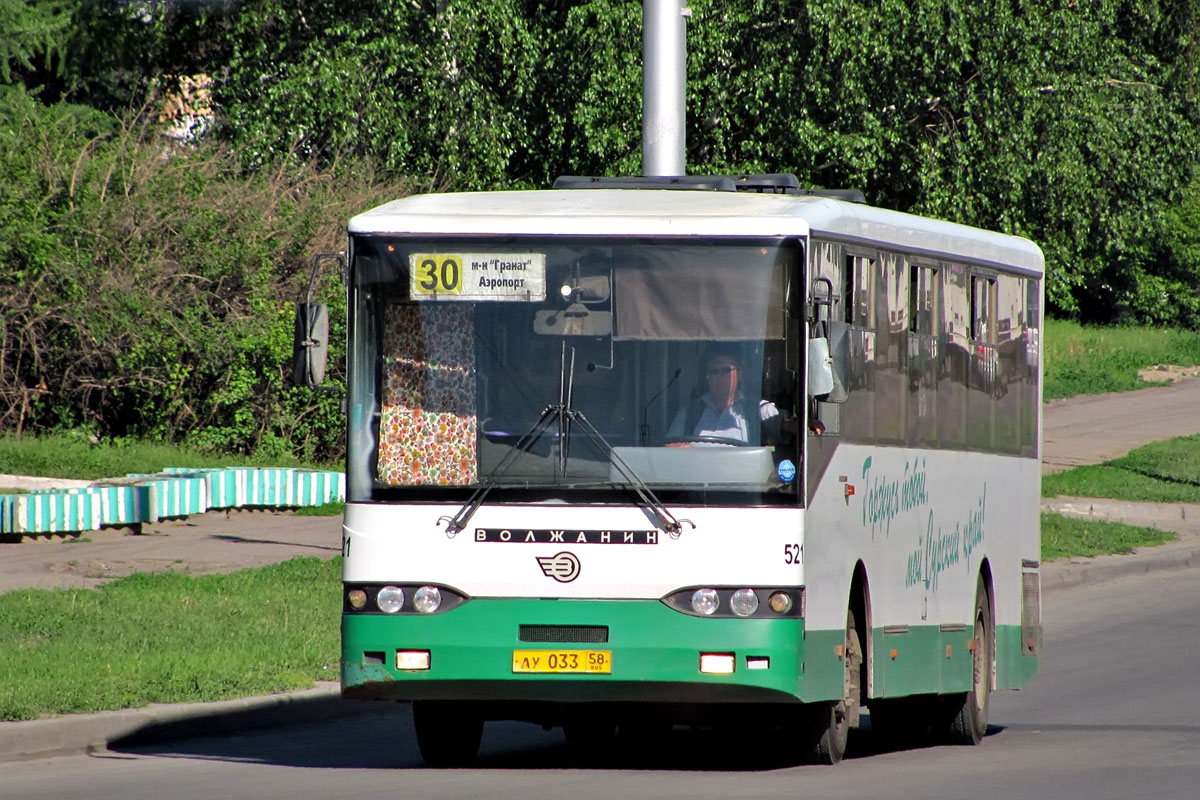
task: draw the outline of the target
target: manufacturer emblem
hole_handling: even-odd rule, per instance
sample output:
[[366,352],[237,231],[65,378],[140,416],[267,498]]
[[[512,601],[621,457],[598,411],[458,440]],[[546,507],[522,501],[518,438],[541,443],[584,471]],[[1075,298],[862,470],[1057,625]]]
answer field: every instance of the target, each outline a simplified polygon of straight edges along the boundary
[[550,557],[537,557],[538,563],[545,575],[563,583],[570,582],[576,579],[580,572],[580,562],[574,554],[565,551]]

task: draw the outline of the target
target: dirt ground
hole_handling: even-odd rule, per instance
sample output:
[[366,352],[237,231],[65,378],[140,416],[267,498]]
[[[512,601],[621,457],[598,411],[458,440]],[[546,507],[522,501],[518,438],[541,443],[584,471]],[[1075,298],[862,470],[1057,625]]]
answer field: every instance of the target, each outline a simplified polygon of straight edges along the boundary
[[139,572],[177,571],[192,574],[218,573],[279,562],[298,556],[335,557],[341,551],[341,517],[299,517],[289,512],[243,510],[230,512],[212,512],[183,519],[143,525],[141,534],[123,527],[70,535],[51,535],[0,541],[0,592],[21,588],[90,588],[112,578]]
[[[85,588],[137,571],[180,571],[196,574],[215,573],[278,562],[298,556],[335,557],[340,551],[341,517],[298,517],[289,512],[244,511],[212,512],[182,520],[145,525],[140,535],[128,529],[110,529],[69,536],[23,537],[0,542],[0,592],[21,588]],[[1132,392],[1082,397],[1046,403],[1043,424],[1043,471],[1052,472],[1114,458],[1149,442],[1200,432],[1200,379],[1180,374],[1171,385]]]

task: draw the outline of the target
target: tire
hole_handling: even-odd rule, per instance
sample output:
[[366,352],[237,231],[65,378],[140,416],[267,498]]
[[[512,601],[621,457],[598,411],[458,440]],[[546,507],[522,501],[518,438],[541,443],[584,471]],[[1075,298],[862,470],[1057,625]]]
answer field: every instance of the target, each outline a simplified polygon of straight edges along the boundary
[[951,700],[953,713],[946,736],[951,744],[978,745],[986,734],[991,684],[993,637],[993,621],[990,603],[986,588],[982,580],[978,584],[974,615],[972,671],[972,689],[965,694],[956,696]]
[[814,763],[829,765],[837,764],[844,757],[847,747],[850,728],[857,725],[861,706],[862,686],[863,647],[854,612],[851,608],[847,613],[846,643],[843,659],[844,668],[843,699],[835,702],[819,704],[813,708],[811,718],[809,760]]
[[416,701],[413,705],[413,717],[419,751],[426,764],[432,767],[459,767],[471,764],[477,757],[483,729],[483,719],[477,714],[472,713],[469,706],[457,703],[430,701]]

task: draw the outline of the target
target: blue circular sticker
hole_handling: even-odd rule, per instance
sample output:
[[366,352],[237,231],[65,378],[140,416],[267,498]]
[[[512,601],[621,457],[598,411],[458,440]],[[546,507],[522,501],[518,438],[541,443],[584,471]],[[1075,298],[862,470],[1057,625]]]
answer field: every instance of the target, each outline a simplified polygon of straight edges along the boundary
[[794,479],[796,475],[796,468],[791,460],[785,459],[778,466],[777,470],[779,479],[786,483],[791,483]]

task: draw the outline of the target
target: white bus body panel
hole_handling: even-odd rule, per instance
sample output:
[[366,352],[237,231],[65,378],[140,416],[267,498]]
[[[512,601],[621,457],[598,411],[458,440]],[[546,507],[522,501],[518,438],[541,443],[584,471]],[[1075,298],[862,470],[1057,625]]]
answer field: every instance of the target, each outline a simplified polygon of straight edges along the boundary
[[846,605],[854,568],[861,559],[867,572],[873,628],[961,624],[971,621],[981,564],[986,557],[996,578],[994,612],[997,625],[1020,625],[1022,561],[1039,562],[1039,505],[1028,501],[1039,494],[1040,466],[1036,459],[958,451],[922,450],[842,444],[831,461],[808,512],[805,557],[809,581],[807,622],[810,629],[839,629],[845,625]]
[[[640,508],[629,506],[504,505],[480,507],[464,530],[452,537],[446,534],[446,520],[459,508],[440,504],[348,504],[343,528],[344,580],[351,583],[438,583],[474,597],[547,597],[625,599],[658,599],[678,589],[695,586],[759,587],[803,585],[803,565],[791,563],[803,542],[801,509],[672,508],[672,512],[685,523],[683,532],[675,539],[654,526]],[[546,574],[537,559],[571,552],[579,561],[578,577],[564,583]],[[610,543],[584,543],[579,541],[579,531],[612,532]],[[562,531],[561,541],[527,542],[530,531]],[[652,543],[621,543],[624,532],[653,532]],[[480,529],[511,534],[508,541],[478,541]]]

